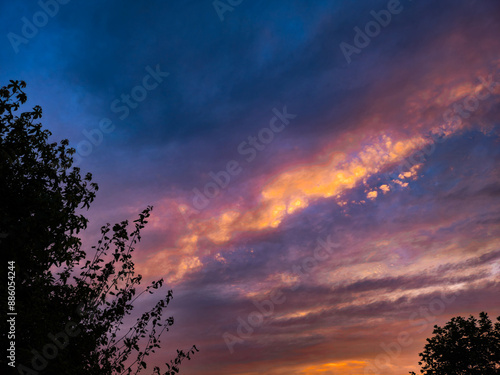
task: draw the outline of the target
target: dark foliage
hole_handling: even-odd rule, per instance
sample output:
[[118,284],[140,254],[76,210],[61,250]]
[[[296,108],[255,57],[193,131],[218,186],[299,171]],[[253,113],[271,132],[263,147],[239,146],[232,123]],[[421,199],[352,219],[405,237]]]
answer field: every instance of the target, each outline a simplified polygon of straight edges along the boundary
[[[27,99],[23,90],[25,83],[21,81],[12,81],[0,90],[0,241],[3,264],[6,268],[8,260],[15,263],[16,305],[16,369],[4,365],[14,373],[29,374],[137,374],[147,368],[146,358],[160,347],[160,335],[173,324],[173,317],[163,318],[163,313],[172,297],[171,289],[151,310],[139,316],[135,325],[124,331],[123,318],[132,312],[135,302],[140,295],[162,287],[163,280],[155,281],[136,295],[136,289],[141,281],[141,275],[135,275],[132,253],[152,209],[148,206],[133,223],[134,229],[129,234],[127,221],[102,227],[102,235],[90,260],[81,248],[80,232],[86,229],[88,220],[80,213],[93,202],[98,186],[92,180],[91,174],[80,176],[80,169],[72,167],[74,151],[66,140],[56,143],[49,143],[50,132],[34,121],[42,117],[42,109],[36,105],[32,111],[15,115]],[[194,346],[186,352],[179,351],[176,359],[166,364],[166,371],[162,372],[159,368],[147,369],[154,374],[173,374],[179,372],[179,364],[199,350]],[[8,322],[2,318],[0,329],[1,340],[7,343]],[[8,291],[2,288],[0,299],[7,302]],[[4,354],[0,360],[5,365],[6,359]],[[7,279],[3,278],[2,285],[7,285]]]
[[[481,312],[478,320],[471,315],[468,319],[461,317],[454,317],[443,327],[434,326],[433,337],[429,338],[420,357],[421,373],[427,375],[500,375],[500,317],[496,318],[498,322],[493,324],[486,313]],[[415,375],[414,371],[409,373]]]

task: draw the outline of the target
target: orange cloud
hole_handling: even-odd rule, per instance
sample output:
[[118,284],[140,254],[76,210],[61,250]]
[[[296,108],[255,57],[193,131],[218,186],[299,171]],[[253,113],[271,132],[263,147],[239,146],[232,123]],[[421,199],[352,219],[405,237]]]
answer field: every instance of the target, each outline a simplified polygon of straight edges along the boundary
[[[185,274],[203,266],[199,256],[208,254],[211,246],[206,244],[207,239],[215,245],[226,244],[238,234],[268,230],[278,227],[288,215],[292,215],[304,209],[319,199],[334,197],[338,198],[346,191],[365,181],[371,176],[394,164],[402,161],[416,151],[433,142],[430,138],[420,134],[410,136],[386,134],[362,139],[359,147],[343,153],[334,151],[328,152],[321,152],[315,162],[293,168],[280,173],[263,187],[255,206],[244,212],[234,208],[229,208],[207,219],[195,219],[188,224],[191,233],[179,237],[174,251],[183,258],[179,264],[165,266],[166,255],[162,252],[155,254],[141,266],[141,272],[147,275],[156,275],[170,272],[170,282],[179,281]],[[415,107],[418,101],[422,110],[431,104],[425,100],[433,100],[448,106],[456,100],[477,92],[481,87],[461,84],[449,89],[447,93],[433,94],[426,92],[416,95],[411,104]],[[464,125],[452,121],[439,121],[439,126],[427,127],[431,134],[443,134],[447,136],[461,129]],[[416,178],[419,165],[415,165],[407,172],[401,174],[394,182],[407,187],[407,182],[399,181],[411,177]],[[376,199],[379,193],[373,189],[366,196],[370,199]],[[386,184],[379,187],[385,193],[390,190]]]

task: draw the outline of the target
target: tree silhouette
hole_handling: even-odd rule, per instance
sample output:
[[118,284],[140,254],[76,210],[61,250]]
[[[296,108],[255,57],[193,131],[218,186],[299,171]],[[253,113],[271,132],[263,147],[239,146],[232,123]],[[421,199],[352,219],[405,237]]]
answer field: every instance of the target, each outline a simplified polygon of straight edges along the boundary
[[[494,325],[485,312],[481,312],[478,320],[471,315],[468,319],[461,317],[454,317],[443,327],[434,326],[433,337],[429,338],[423,352],[419,354],[421,358],[420,363],[421,367],[420,373],[427,375],[500,375],[500,316]],[[409,373],[415,375],[414,371]]]
[[[140,275],[135,275],[132,254],[152,209],[148,206],[134,222],[134,229],[128,233],[128,221],[102,227],[100,239],[91,258],[81,248],[79,233],[87,228],[88,220],[80,213],[82,209],[88,209],[98,188],[90,173],[82,177],[79,168],[72,167],[74,150],[66,139],[58,143],[49,143],[50,132],[34,121],[42,117],[42,109],[36,105],[31,112],[16,113],[27,100],[24,81],[10,81],[10,85],[0,88],[0,241],[3,267],[9,268],[1,282],[10,287],[0,289],[2,303],[2,308],[11,321],[1,319],[0,334],[8,349],[15,346],[15,359],[0,357],[3,367],[17,374],[136,374],[147,368],[146,358],[160,347],[160,335],[173,324],[173,317],[164,319],[162,315],[172,297],[171,290],[150,310],[140,316],[133,326],[125,328],[124,317],[130,315],[139,296],[162,287],[163,280],[154,281],[136,295],[136,290],[142,279]],[[168,363],[164,372],[157,367],[148,370],[154,374],[173,374],[179,372],[179,364],[199,350],[194,346],[186,351],[178,350],[176,358]]]

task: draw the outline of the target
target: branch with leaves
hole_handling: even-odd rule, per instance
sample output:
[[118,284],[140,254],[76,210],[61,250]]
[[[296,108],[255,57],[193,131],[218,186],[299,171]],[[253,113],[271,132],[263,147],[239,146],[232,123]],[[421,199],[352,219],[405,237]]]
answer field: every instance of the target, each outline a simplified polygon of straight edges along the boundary
[[[129,233],[129,221],[101,227],[101,239],[93,249],[93,256],[88,258],[78,234],[87,228],[88,220],[78,211],[88,209],[95,198],[98,187],[89,172],[82,178],[79,167],[73,167],[74,149],[69,147],[69,141],[48,142],[52,134],[36,121],[42,117],[42,109],[37,105],[30,111],[16,115],[26,101],[25,82],[12,80],[8,85],[0,88],[0,210],[0,233],[9,233],[2,237],[2,246],[9,250],[4,254],[16,264],[18,307],[24,318],[18,322],[17,348],[19,363],[28,368],[33,363],[33,353],[41,350],[47,343],[47,334],[61,332],[68,323],[76,325],[81,332],[67,340],[56,356],[45,363],[38,373],[70,373],[74,375],[100,375],[137,374],[147,369],[146,358],[160,348],[160,337],[174,322],[173,317],[163,317],[164,312],[172,298],[172,291],[168,290],[155,306],[140,316],[132,327],[125,329],[124,318],[131,314],[138,298],[146,293],[153,293],[163,287],[163,279],[154,281],[139,293],[142,275],[135,275],[132,255],[135,246],[141,239],[141,231],[147,223],[152,207],[147,207],[133,223],[135,228]],[[182,361],[199,350],[194,346],[186,352],[178,351],[175,359],[166,364],[167,369],[164,375],[176,374]],[[1,321],[0,337],[7,332],[6,321]],[[8,300],[3,289],[0,293],[3,300]],[[160,369],[155,367],[152,372],[159,375]]]
[[[99,367],[112,374],[137,374],[141,371],[147,369],[146,357],[160,348],[160,337],[174,322],[173,317],[164,318],[163,314],[173,296],[172,290],[168,290],[165,296],[157,302],[155,306],[137,319],[136,323],[120,336],[125,316],[130,314],[134,307],[134,302],[145,293],[151,294],[163,286],[163,279],[153,281],[136,296],[136,291],[142,280],[141,275],[135,276],[132,254],[137,243],[141,238],[141,231],[147,222],[153,207],[148,206],[134,222],[135,229],[131,233],[127,232],[128,220],[110,227],[109,223],[101,228],[102,237],[98,242],[93,259],[85,262],[79,276],[74,278],[78,291],[85,291],[84,295],[87,299],[84,309],[91,312],[80,323],[88,331],[102,333],[96,338],[99,345],[96,349]],[[198,349],[194,346],[186,352],[178,350],[177,358],[167,364],[165,375],[178,372],[178,366],[185,358],[189,359]]]

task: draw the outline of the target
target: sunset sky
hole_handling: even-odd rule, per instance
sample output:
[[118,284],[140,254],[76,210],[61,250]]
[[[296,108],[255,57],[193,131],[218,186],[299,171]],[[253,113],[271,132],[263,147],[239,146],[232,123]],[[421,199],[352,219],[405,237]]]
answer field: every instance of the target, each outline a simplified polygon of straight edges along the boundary
[[[183,363],[181,374],[399,375],[418,370],[419,355],[435,324],[443,325],[452,317],[487,312],[492,319],[500,315],[500,6],[499,0],[346,0],[284,1],[237,0],[131,1],[24,0],[0,3],[0,85],[13,78],[27,81],[28,106],[42,106],[44,127],[52,131],[54,140],[69,139],[81,170],[92,173],[100,188],[88,216],[91,221],[84,240],[87,251],[96,241],[102,224],[135,218],[147,205],[155,206],[135,255],[137,271],[149,279],[164,278],[174,297],[166,313],[175,317],[175,324],[163,338],[163,351],[150,360],[159,365],[195,343],[200,350],[192,361]],[[155,304],[156,295],[141,300],[139,310]]]

